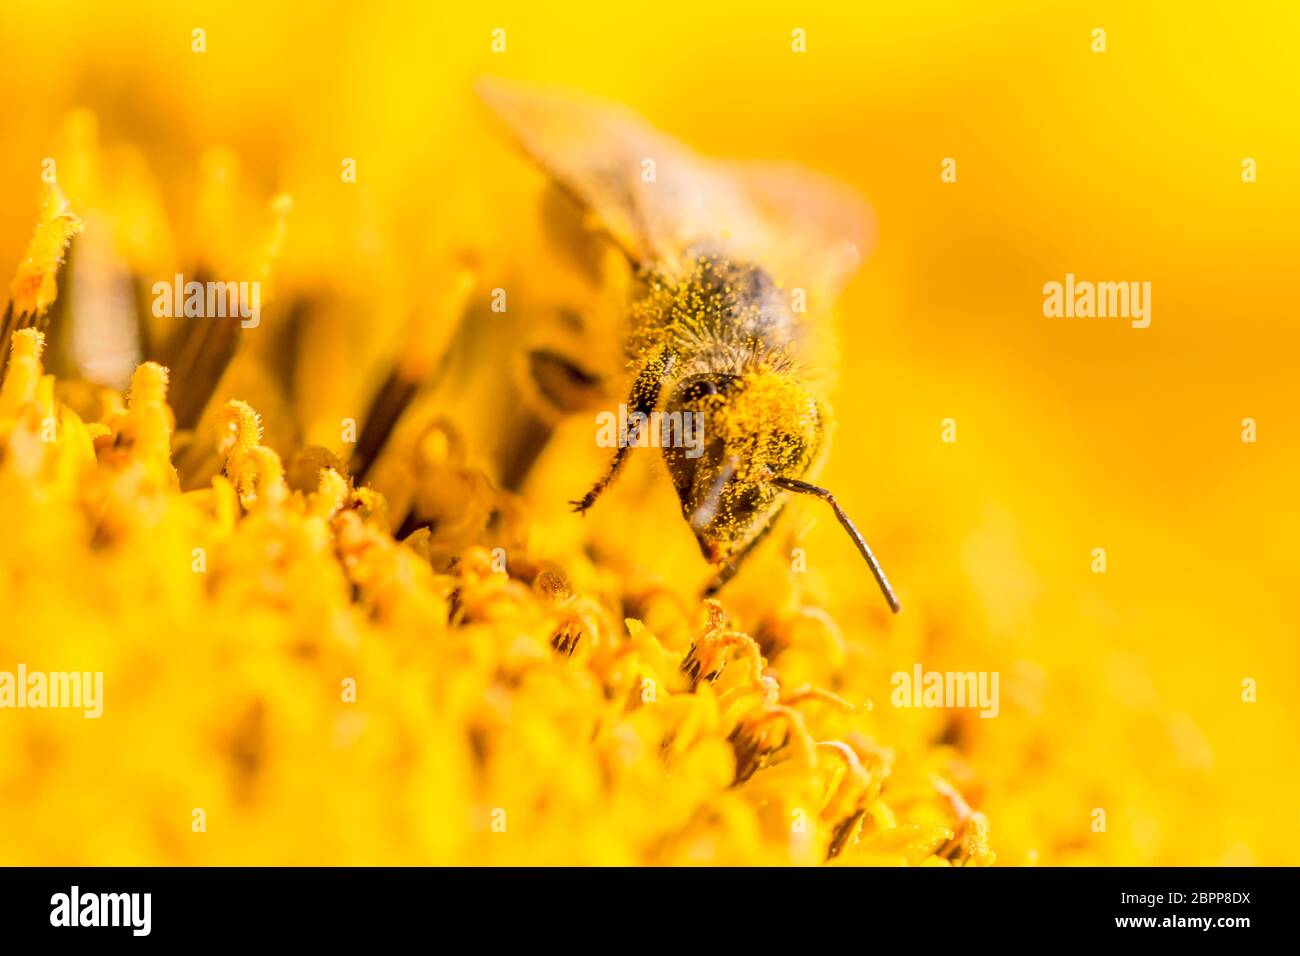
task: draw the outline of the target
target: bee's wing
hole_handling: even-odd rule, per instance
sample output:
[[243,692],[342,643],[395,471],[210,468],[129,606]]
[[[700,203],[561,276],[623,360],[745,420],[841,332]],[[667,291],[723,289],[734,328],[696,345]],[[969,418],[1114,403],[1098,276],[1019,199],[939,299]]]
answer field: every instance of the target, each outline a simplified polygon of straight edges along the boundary
[[761,230],[742,187],[728,180],[717,164],[702,159],[685,146],[659,132],[628,109],[571,92],[551,90],[494,78],[483,78],[475,85],[478,93],[504,123],[534,161],[594,214],[605,230],[635,261],[672,260],[693,243]]
[[804,287],[834,299],[875,245],[875,221],[869,207],[850,186],[792,163],[770,162],[718,164],[745,192],[756,215],[766,226],[758,240],[764,244],[761,261],[775,272],[774,277],[783,285]]
[[694,243],[709,242],[773,271],[782,285],[799,286],[833,297],[848,280],[874,240],[874,224],[868,208],[851,188],[791,163],[727,163],[706,159],[648,124],[628,109],[573,92],[549,90],[494,78],[484,78],[476,85],[480,95],[508,127],[534,161],[595,215],[606,231],[636,261],[673,261]]

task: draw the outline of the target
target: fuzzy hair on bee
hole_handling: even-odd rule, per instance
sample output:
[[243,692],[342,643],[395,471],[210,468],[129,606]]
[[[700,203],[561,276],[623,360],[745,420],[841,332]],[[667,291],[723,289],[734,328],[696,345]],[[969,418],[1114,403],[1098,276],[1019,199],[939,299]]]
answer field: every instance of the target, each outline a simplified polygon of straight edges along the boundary
[[628,308],[627,356],[632,373],[628,422],[606,471],[573,506],[585,513],[619,475],[653,412],[697,416],[703,424],[703,450],[665,443],[662,452],[683,512],[706,560],[718,567],[705,595],[721,590],[769,533],[792,493],[826,500],[867,563],[892,611],[899,611],[899,600],[865,539],[829,491],[812,483],[825,458],[830,420],[824,363],[831,305],[854,272],[872,234],[870,213],[856,194],[843,185],[791,164],[725,162],[703,158],[624,108],[573,92],[550,90],[499,79],[483,79],[478,93],[535,163],[586,210],[598,229],[626,255],[635,276]]

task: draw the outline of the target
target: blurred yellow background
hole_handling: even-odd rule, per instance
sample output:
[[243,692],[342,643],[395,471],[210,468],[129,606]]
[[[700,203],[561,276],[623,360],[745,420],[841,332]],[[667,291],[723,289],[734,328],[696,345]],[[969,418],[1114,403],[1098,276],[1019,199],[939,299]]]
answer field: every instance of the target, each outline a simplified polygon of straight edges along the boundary
[[[409,322],[429,321],[449,283],[444,264],[460,248],[497,250],[519,269],[543,256],[524,213],[542,180],[503,144],[469,89],[482,73],[577,87],[626,104],[707,156],[795,160],[849,182],[875,207],[879,243],[841,302],[838,429],[825,478],[875,546],[901,595],[905,614],[886,623],[875,590],[827,513],[801,503],[786,535],[805,530],[811,579],[852,642],[878,669],[882,702],[895,669],[990,669],[1002,672],[1002,715],[962,722],[958,744],[979,776],[1002,862],[1293,863],[1300,829],[1296,743],[1300,720],[1295,491],[1300,468],[1295,375],[1300,334],[1294,289],[1300,215],[1299,9],[1293,4],[1126,3],[582,4],[560,14],[541,5],[72,3],[7,0],[0,16],[0,272],[18,263],[36,213],[41,162],[80,135],[68,112],[87,107],[121,166],[157,182],[170,232],[152,251],[163,271],[201,243],[191,200],[204,154],[228,149],[254,197],[286,192],[295,200],[278,281],[298,291],[323,282],[348,301],[370,304],[309,333],[323,363],[303,386],[308,436],[360,409]],[[656,541],[655,555],[623,556],[628,574],[685,572],[691,588],[707,574],[666,490],[642,505],[635,477],[581,523],[564,509],[603,461],[584,421],[564,425],[526,493],[549,534]],[[1152,282],[1152,324],[1044,318],[1041,287],[1070,271],[1081,279]],[[739,578],[729,599],[743,619],[787,561],[773,545]],[[934,738],[941,716],[903,711],[884,714],[896,738]],[[357,159],[358,183],[339,185],[341,158]],[[790,52],[793,28],[807,30],[807,53]],[[956,159],[957,182],[940,182],[943,158]],[[1258,443],[1241,442],[1245,417],[1258,422]],[[1258,182],[1241,181],[1244,157],[1257,160]],[[1090,829],[1093,808],[1107,810],[1107,833]],[[506,29],[506,53],[491,52],[491,30]],[[1092,573],[1093,548],[1106,549],[1107,573]],[[193,28],[206,29],[207,52],[191,52]],[[1241,701],[1243,679],[1257,681],[1258,702]],[[1093,28],[1106,30],[1106,52],[1091,52]],[[940,441],[946,418],[956,421],[957,442]]]

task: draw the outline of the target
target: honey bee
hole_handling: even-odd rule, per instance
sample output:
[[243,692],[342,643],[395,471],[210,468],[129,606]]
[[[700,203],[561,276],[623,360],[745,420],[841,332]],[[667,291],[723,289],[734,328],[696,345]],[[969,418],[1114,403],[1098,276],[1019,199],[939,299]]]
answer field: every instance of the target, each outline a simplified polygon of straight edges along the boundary
[[872,550],[830,491],[811,482],[825,457],[829,415],[814,350],[828,332],[830,305],[856,269],[871,218],[859,198],[846,187],[790,164],[730,163],[703,158],[626,109],[579,95],[493,79],[479,81],[479,94],[535,163],[587,211],[592,222],[627,256],[635,276],[628,313],[627,355],[633,372],[626,425],[606,471],[573,506],[585,513],[619,474],[657,411],[669,423],[690,415],[703,424],[700,448],[664,441],[662,452],[685,517],[706,560],[718,567],[705,595],[721,590],[770,531],[791,494],[811,495],[827,502],[865,560],[893,612],[901,605]]

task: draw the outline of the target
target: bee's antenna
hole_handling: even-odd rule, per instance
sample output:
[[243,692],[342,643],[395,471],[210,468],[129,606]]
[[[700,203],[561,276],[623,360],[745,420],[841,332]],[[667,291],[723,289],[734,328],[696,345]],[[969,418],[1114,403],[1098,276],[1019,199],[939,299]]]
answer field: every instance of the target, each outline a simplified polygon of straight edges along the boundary
[[901,606],[881,566],[862,535],[828,490],[798,479],[775,476],[768,479],[775,486],[787,491],[815,496],[824,500],[831,506],[839,522],[850,536],[868,565],[892,611],[898,614]]
[[705,498],[693,512],[690,521],[693,530],[699,531],[706,527],[713,518],[717,510],[723,489],[727,482],[732,477],[739,466],[739,460],[734,456],[729,456],[723,464],[718,474],[711,485]]

